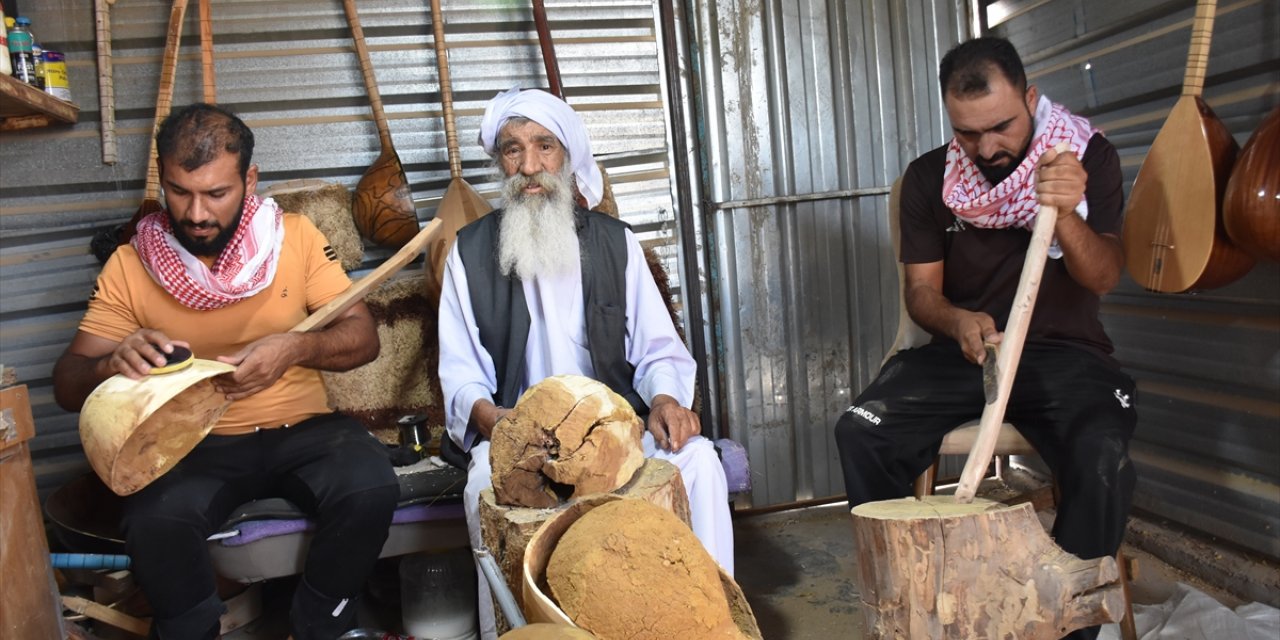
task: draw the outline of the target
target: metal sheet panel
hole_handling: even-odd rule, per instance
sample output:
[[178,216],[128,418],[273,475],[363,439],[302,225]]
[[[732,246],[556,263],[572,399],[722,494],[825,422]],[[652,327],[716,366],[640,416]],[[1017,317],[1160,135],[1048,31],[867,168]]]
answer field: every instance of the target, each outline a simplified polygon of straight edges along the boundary
[[[693,2],[691,27],[699,60],[700,134],[705,169],[715,356],[720,364],[715,421],[749,449],[754,483],[750,504],[761,506],[844,493],[832,432],[835,419],[876,372],[896,326],[897,281],[886,216],[888,187],[913,157],[943,141],[944,132],[935,74],[940,54],[957,42],[966,22],[958,3],[873,0],[856,3],[816,0],[768,0],[761,2]],[[804,197],[870,188],[866,196]]]
[[[38,434],[32,445],[41,491],[86,468],[79,446],[76,418],[53,405],[50,379],[52,363],[73,334],[99,267],[87,248],[95,231],[127,219],[141,202],[159,69],[170,2],[158,0],[120,2],[111,11],[119,161],[111,167],[101,163],[92,12],[85,2],[62,0],[22,3],[41,42],[66,53],[73,96],[81,111],[78,125],[0,134],[0,362],[15,367],[31,389]],[[216,0],[213,5],[218,101],[240,114],[255,131],[262,184],[298,178],[321,178],[353,187],[379,152],[378,139],[340,1]],[[658,47],[657,13],[653,0],[548,0],[547,5],[568,100],[584,117],[596,152],[609,172],[619,207],[646,246],[655,247],[680,290],[665,104]],[[425,0],[371,0],[359,2],[360,15],[393,136],[423,222],[430,219],[449,179],[429,5]],[[465,178],[487,197],[496,197],[497,183],[491,161],[475,142],[485,101],[502,89],[545,84],[530,2],[445,0],[443,9]],[[197,11],[193,4],[187,13],[174,100],[179,105],[201,99]],[[377,248],[366,253],[366,268],[390,254]]]
[[[1243,279],[1222,289],[1186,295],[1162,295],[1144,291],[1127,277],[1104,301],[1103,323],[1116,344],[1116,356],[1139,384],[1139,423],[1131,450],[1139,472],[1136,507],[1276,558],[1280,553],[1280,416],[1280,264],[1262,263]],[[1090,118],[1119,147],[1127,190],[1181,89],[1195,2],[1186,1],[1109,2],[1102,0],[1042,3],[997,25],[995,32],[1011,39],[1028,61],[1028,77],[1049,97]],[[1259,0],[1219,1],[1203,96],[1242,145],[1269,110],[1280,107],[1280,5]]]

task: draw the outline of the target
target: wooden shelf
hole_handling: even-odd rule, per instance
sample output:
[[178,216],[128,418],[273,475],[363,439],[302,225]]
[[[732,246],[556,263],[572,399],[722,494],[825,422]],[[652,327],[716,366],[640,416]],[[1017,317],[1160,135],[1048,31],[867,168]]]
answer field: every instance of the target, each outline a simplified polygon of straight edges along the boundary
[[48,126],[52,124],[74,124],[78,118],[78,107],[73,104],[54,97],[11,76],[0,75],[0,131],[8,131]]

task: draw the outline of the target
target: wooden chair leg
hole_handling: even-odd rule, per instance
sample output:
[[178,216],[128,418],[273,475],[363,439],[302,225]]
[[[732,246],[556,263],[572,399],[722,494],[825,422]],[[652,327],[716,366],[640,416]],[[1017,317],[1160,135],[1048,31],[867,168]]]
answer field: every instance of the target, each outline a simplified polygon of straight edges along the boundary
[[1121,552],[1116,556],[1124,602],[1125,614],[1123,620],[1119,623],[1121,640],[1137,640],[1138,637],[1134,620],[1130,587],[1130,579],[1128,563],[1128,558]]
[[926,496],[934,494],[935,488],[935,482],[939,466],[939,462],[936,458],[934,463],[916,478],[914,485],[914,495],[917,499],[921,499]]

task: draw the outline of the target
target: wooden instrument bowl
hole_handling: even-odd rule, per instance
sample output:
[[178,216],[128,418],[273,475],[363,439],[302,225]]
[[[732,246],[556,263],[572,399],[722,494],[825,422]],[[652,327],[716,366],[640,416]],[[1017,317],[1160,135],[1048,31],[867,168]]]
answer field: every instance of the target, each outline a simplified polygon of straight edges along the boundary
[[419,232],[419,227],[416,210],[405,174],[395,149],[385,149],[364,174],[356,188],[353,204],[353,215],[356,226],[362,236],[381,246],[397,249],[404,245]]
[[1237,161],[1228,184],[1223,204],[1223,216],[1225,228],[1231,240],[1256,257],[1280,262],[1280,108],[1275,108],[1263,121],[1247,142]]
[[[530,623],[545,622],[578,628],[549,595],[550,591],[546,584],[546,568],[552,553],[560,539],[574,522],[595,507],[616,500],[625,499],[614,494],[598,494],[570,504],[543,524],[530,540],[523,560],[522,579],[523,611]],[[734,622],[746,637],[756,639],[763,638],[749,604],[740,586],[721,568],[719,572]]]
[[89,395],[80,413],[79,427],[81,440],[91,466],[107,486],[120,496],[132,494],[168,471],[203,439],[230,405],[225,396],[214,389],[211,378],[234,370],[233,365],[197,358],[191,366],[179,371],[133,380],[118,374],[104,381]]

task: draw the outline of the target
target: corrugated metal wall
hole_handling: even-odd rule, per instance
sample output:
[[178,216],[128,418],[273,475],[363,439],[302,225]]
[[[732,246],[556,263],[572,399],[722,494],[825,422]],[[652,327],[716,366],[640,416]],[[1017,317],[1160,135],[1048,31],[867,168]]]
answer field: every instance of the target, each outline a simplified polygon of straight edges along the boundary
[[[52,404],[51,365],[73,334],[99,267],[87,249],[93,232],[128,218],[141,201],[148,143],[170,2],[155,0],[118,2],[112,12],[119,162],[112,167],[101,164],[92,5],[89,0],[44,0],[21,3],[37,37],[47,46],[66,52],[74,100],[82,108],[78,125],[0,135],[0,363],[17,368],[21,380],[31,386],[38,435],[32,446],[42,493],[86,467],[79,446],[75,417]],[[212,2],[219,101],[242,115],[255,132],[263,184],[298,178],[321,178],[353,186],[379,153],[378,140],[340,1],[216,0]],[[653,0],[550,0],[547,4],[568,99],[585,117],[595,148],[609,171],[621,211],[646,243],[656,245],[676,276],[675,231],[656,12]],[[449,179],[428,0],[361,0],[358,7],[392,133],[423,220],[429,220]],[[544,86],[543,69],[529,2],[445,0],[444,7],[451,73],[466,178],[486,196],[495,194],[490,162],[475,142],[484,101],[513,85]],[[187,14],[174,104],[201,99],[197,12],[194,0]],[[366,261],[377,261],[389,252],[373,251]]]
[[[950,138],[935,80],[938,58],[969,31],[967,3],[892,1],[843,2],[764,0],[757,2],[694,2],[691,13],[704,188],[701,205],[707,243],[709,337],[719,376],[714,421],[749,447],[755,483],[751,504],[771,505],[843,493],[831,430],[836,416],[875,373],[897,321],[894,261],[886,236],[886,197],[871,194],[889,185],[910,159]],[[1273,556],[1280,555],[1280,401],[1280,268],[1262,263],[1245,279],[1224,289],[1185,296],[1147,294],[1128,279],[1105,300],[1104,320],[1126,368],[1138,379],[1142,402],[1133,455],[1142,475],[1136,502],[1144,510]],[[1031,78],[1049,96],[1094,119],[1120,148],[1127,186],[1180,90],[1194,1],[1006,0],[980,3],[1002,13],[993,30],[1012,39],[1025,56]],[[1241,143],[1280,99],[1280,4],[1258,0],[1220,2],[1205,96]]]
[[[1183,296],[1147,293],[1127,277],[1104,301],[1103,322],[1117,346],[1116,356],[1139,384],[1139,423],[1132,450],[1140,474],[1136,507],[1274,557],[1280,557],[1280,340],[1280,264],[1261,263],[1245,278],[1225,288]],[[1120,149],[1126,187],[1131,186],[1147,150],[1180,93],[1195,2],[1159,0],[1069,0],[1042,2],[1004,0],[993,5],[1006,18],[992,21],[993,32],[1011,38],[1025,58],[1030,81],[1051,98],[1092,119]],[[1271,0],[1218,1],[1204,97],[1242,146],[1268,111],[1280,105],[1280,4]]]
[[694,0],[691,11],[699,95],[701,147],[705,173],[703,216],[707,226],[713,327],[720,399],[714,420],[748,448],[755,483],[749,502],[757,507],[844,493],[832,432],[836,417],[875,373],[897,325],[897,280],[886,215],[888,187],[913,157],[943,142],[946,134],[935,76],[939,57],[966,32],[964,3],[923,0],[775,0],[714,2]]

